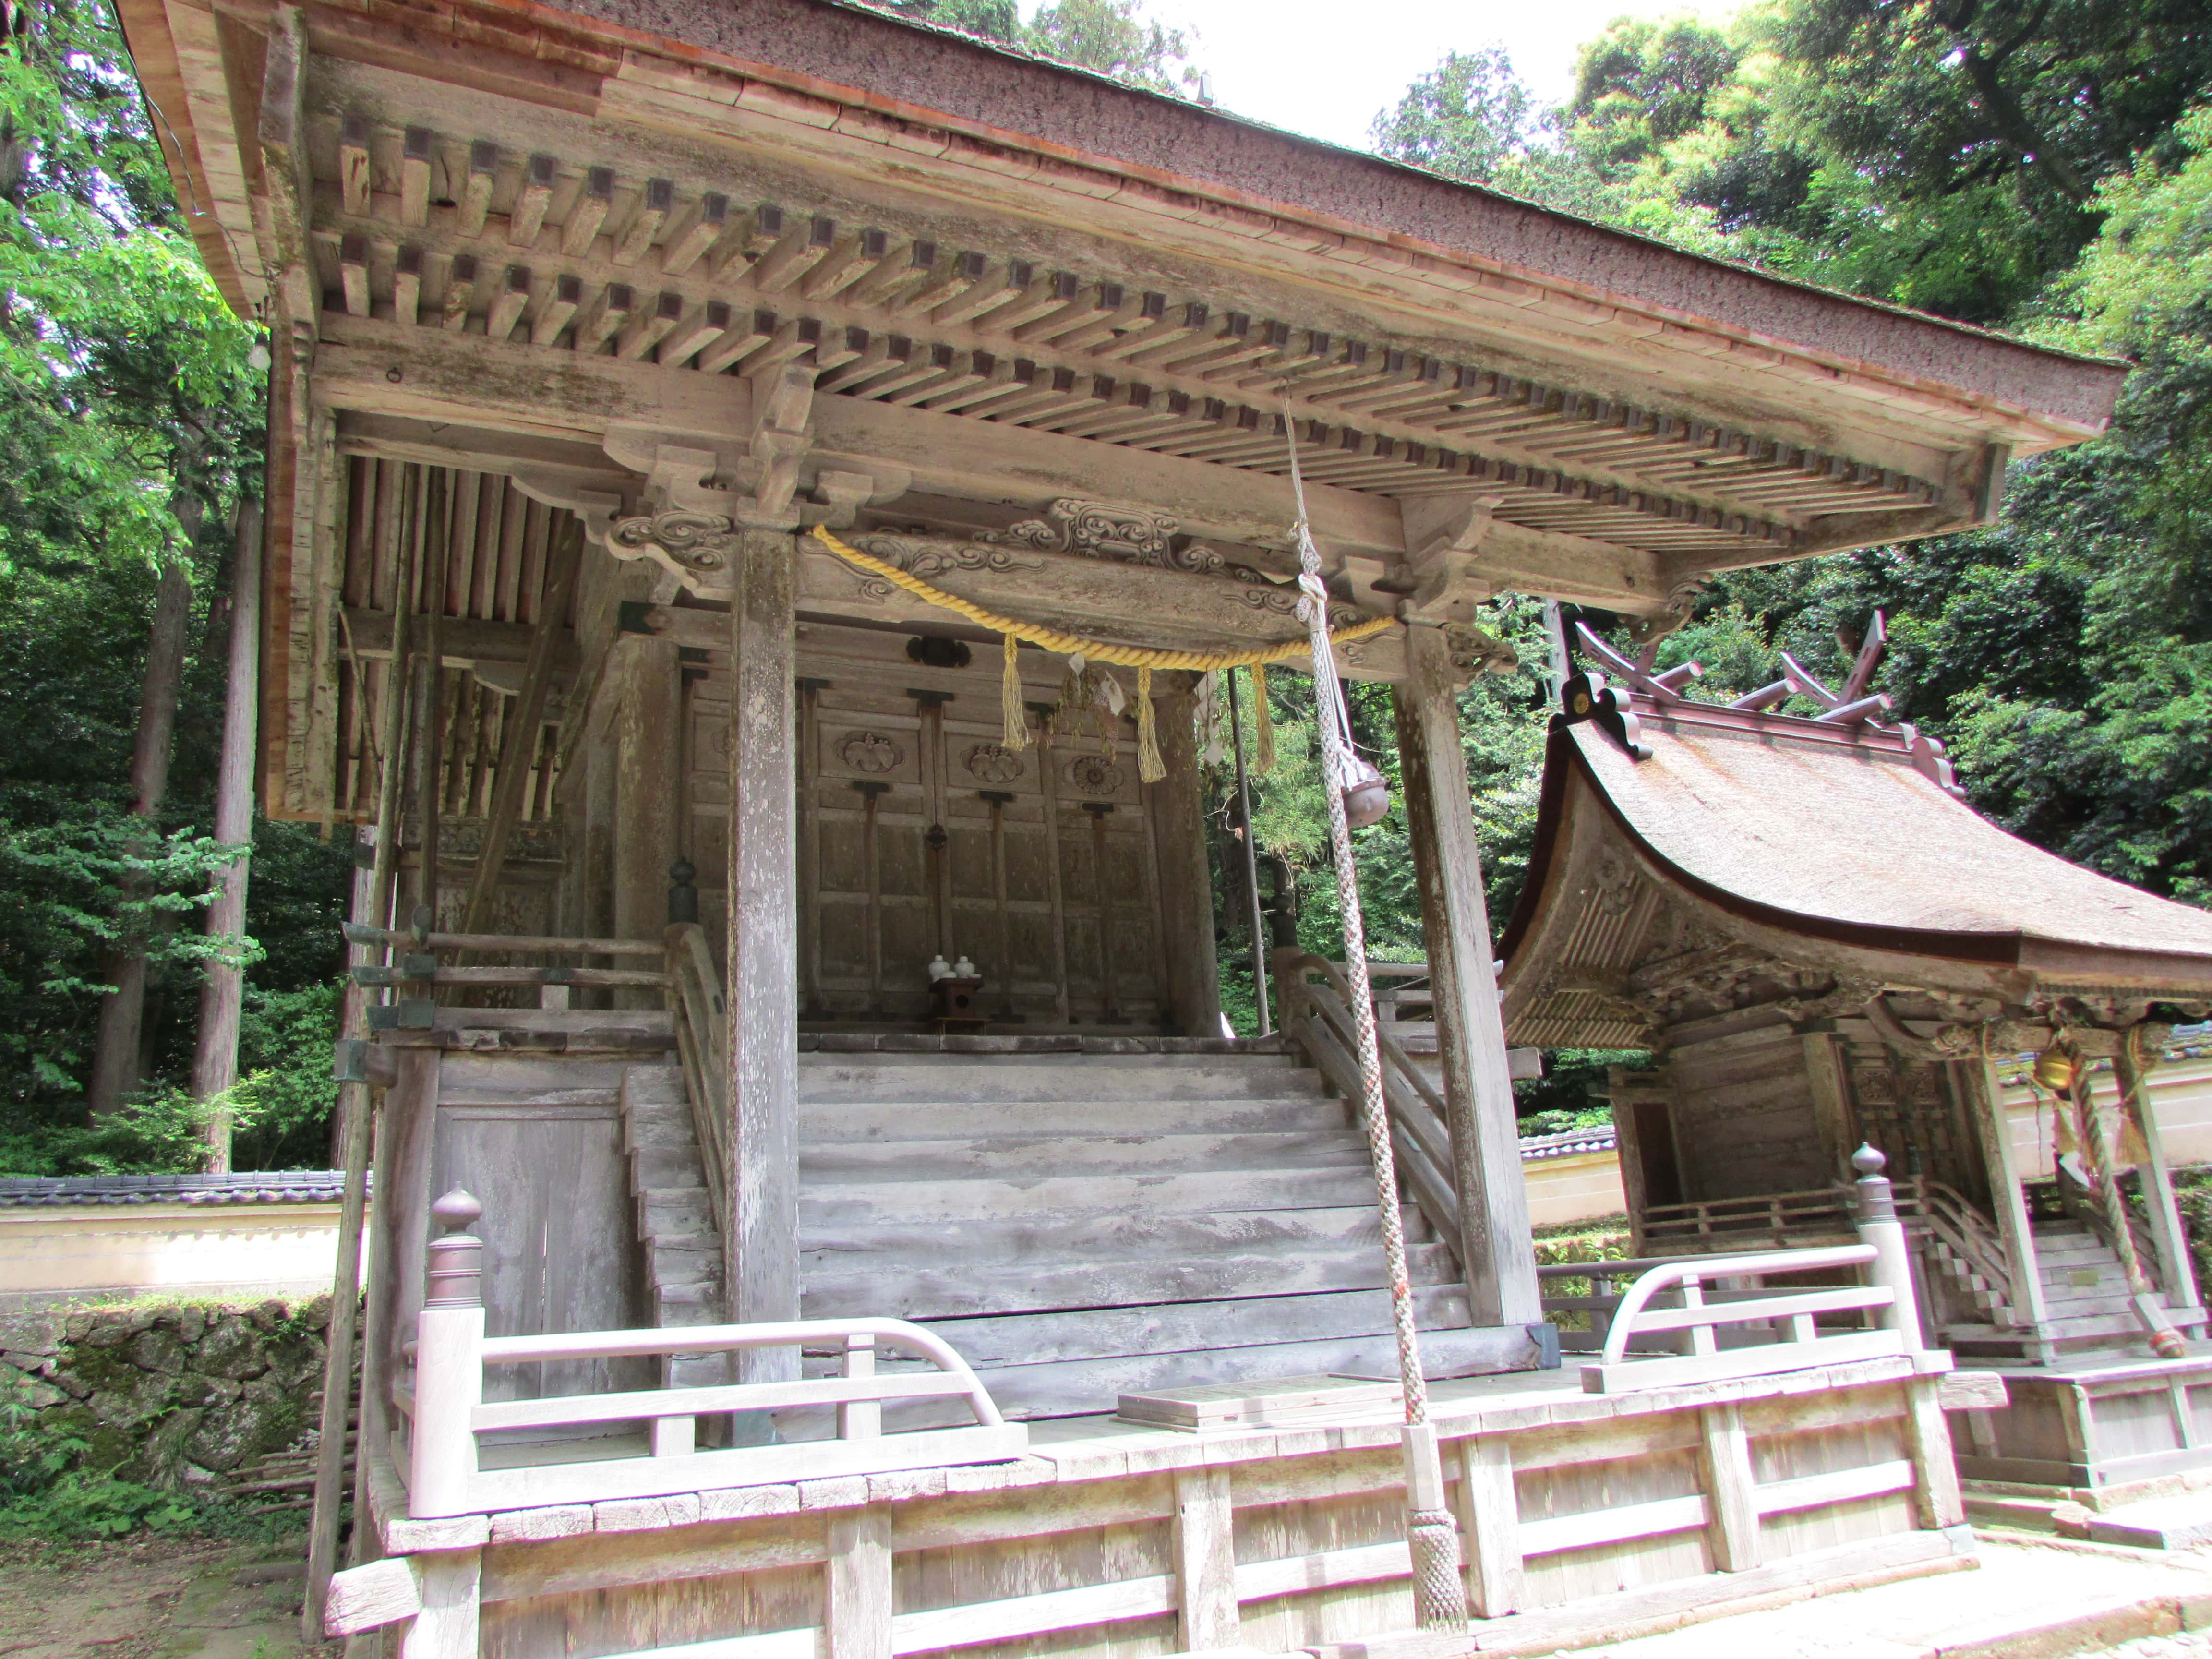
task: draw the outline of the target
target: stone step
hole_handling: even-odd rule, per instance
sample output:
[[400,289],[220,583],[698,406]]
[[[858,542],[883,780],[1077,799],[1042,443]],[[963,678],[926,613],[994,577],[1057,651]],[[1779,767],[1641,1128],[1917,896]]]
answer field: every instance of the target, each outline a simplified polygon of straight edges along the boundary
[[965,1139],[802,1146],[799,1157],[803,1193],[817,1185],[877,1182],[930,1182],[969,1179],[1013,1182],[1042,1177],[1369,1166],[1364,1138],[1348,1127],[1316,1132],[1188,1134],[1002,1135]]

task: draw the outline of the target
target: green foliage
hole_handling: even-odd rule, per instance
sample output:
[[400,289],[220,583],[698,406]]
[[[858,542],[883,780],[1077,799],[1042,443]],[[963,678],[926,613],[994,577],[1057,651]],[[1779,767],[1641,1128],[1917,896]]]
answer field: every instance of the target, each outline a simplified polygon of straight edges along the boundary
[[[210,943],[201,934],[200,909],[218,874],[238,852],[208,837],[227,644],[228,518],[241,491],[258,490],[264,386],[252,359],[260,331],[229,312],[183,231],[155,136],[111,13],[99,0],[35,0],[10,12],[21,27],[0,43],[0,1170],[21,1172],[178,1167],[198,1111],[175,1091],[188,1059],[199,963],[216,951],[253,972],[240,1107],[257,1115],[269,1155],[299,1155],[316,1085],[271,1081],[297,1070],[306,1051],[281,999],[327,981],[336,967],[333,924],[345,878],[343,851],[292,825],[256,825],[247,939]],[[130,757],[158,570],[181,562],[192,580],[186,671],[165,810],[150,827],[131,815]],[[125,936],[149,941],[151,1085],[129,1111],[94,1133],[82,1125],[82,1091],[108,949]],[[304,1077],[327,1074],[327,1052]]]

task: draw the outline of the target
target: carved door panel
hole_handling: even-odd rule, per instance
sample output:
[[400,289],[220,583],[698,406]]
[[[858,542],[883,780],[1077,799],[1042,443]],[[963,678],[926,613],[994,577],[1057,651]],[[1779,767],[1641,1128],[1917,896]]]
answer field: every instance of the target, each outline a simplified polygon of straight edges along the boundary
[[1035,744],[1023,752],[1006,749],[997,705],[962,701],[945,706],[940,714],[945,764],[939,821],[947,832],[944,861],[945,932],[950,952],[970,957],[985,981],[983,1007],[994,1019],[1055,1024],[1066,1021],[1064,948],[1058,924],[1048,751]]
[[1062,738],[1047,753],[1054,798],[1069,1018],[1079,1024],[1154,1024],[1160,1017],[1163,972],[1157,926],[1157,891],[1148,818],[1138,788],[1132,733],[1110,760],[1088,738]]
[[939,757],[933,753],[935,716],[902,696],[841,679],[809,690],[802,700],[803,862],[807,874],[802,924],[810,933],[811,984],[802,985],[802,1001],[810,1018],[919,1020],[927,1010],[927,963],[936,951],[933,872],[938,860],[930,844]]
[[1899,1060],[1878,1041],[1850,1045],[1848,1073],[1857,1135],[1887,1154],[1893,1179],[1926,1175],[1980,1202],[1987,1203],[1986,1178],[1961,1106],[1948,1086],[1948,1069],[1933,1062]]

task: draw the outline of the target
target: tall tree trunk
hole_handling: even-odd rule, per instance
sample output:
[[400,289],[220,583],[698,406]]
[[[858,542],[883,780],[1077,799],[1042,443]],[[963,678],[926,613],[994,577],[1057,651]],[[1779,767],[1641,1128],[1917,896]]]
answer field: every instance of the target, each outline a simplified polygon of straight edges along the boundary
[[[252,782],[258,738],[258,672],[263,532],[262,509],[252,497],[242,495],[237,511],[230,600],[228,674],[212,834],[224,845],[249,844],[252,832]],[[223,1094],[235,1082],[244,976],[243,968],[210,959],[203,975],[197,1045],[190,1087],[195,1098],[206,1103]],[[244,934],[251,854],[243,851],[228,868],[206,914],[205,933],[211,939]],[[207,1146],[203,1165],[210,1172],[226,1172],[231,1166],[233,1123],[228,1111],[211,1115],[204,1132]]]
[[[183,674],[185,635],[191,600],[191,549],[203,516],[199,499],[189,485],[180,483],[173,498],[172,509],[185,532],[185,544],[163,567],[157,588],[131,771],[135,815],[149,822],[157,816],[166,793],[175,720]],[[110,955],[102,973],[112,989],[102,1001],[88,1095],[89,1112],[94,1121],[116,1110],[140,1079],[142,1030],[147,978],[146,940],[136,931],[125,936]]]

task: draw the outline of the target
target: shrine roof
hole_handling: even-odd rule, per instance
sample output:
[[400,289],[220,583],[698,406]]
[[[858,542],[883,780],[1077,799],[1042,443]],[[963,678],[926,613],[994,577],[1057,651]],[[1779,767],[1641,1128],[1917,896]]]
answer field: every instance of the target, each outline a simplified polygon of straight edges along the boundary
[[2203,1004],[2212,994],[2212,915],[2108,879],[2019,839],[1966,805],[1937,745],[1907,727],[1838,724],[1607,687],[1594,675],[1568,681],[1569,706],[1579,684],[1599,684],[1586,720],[1555,715],[1548,743],[1536,836],[1524,886],[1501,944],[1500,989],[1510,1042],[1540,1048],[1650,1048],[1682,1021],[1778,1000],[1814,1018],[1887,988],[2033,1006],[2066,998]]
[[2159,897],[2078,866],[2007,831],[1952,794],[1899,749],[1801,737],[1769,715],[1758,728],[1738,728],[1654,712],[1643,719],[1651,758],[1639,761],[1595,722],[1562,727],[1553,735],[1545,787],[1547,816],[1556,824],[1554,798],[1572,772],[1589,781],[1619,826],[1668,875],[1729,911],[1795,933],[1891,950],[2008,964],[2040,965],[2056,951],[2166,953],[2194,959],[2185,977],[2201,981],[2212,963],[2212,913]]

